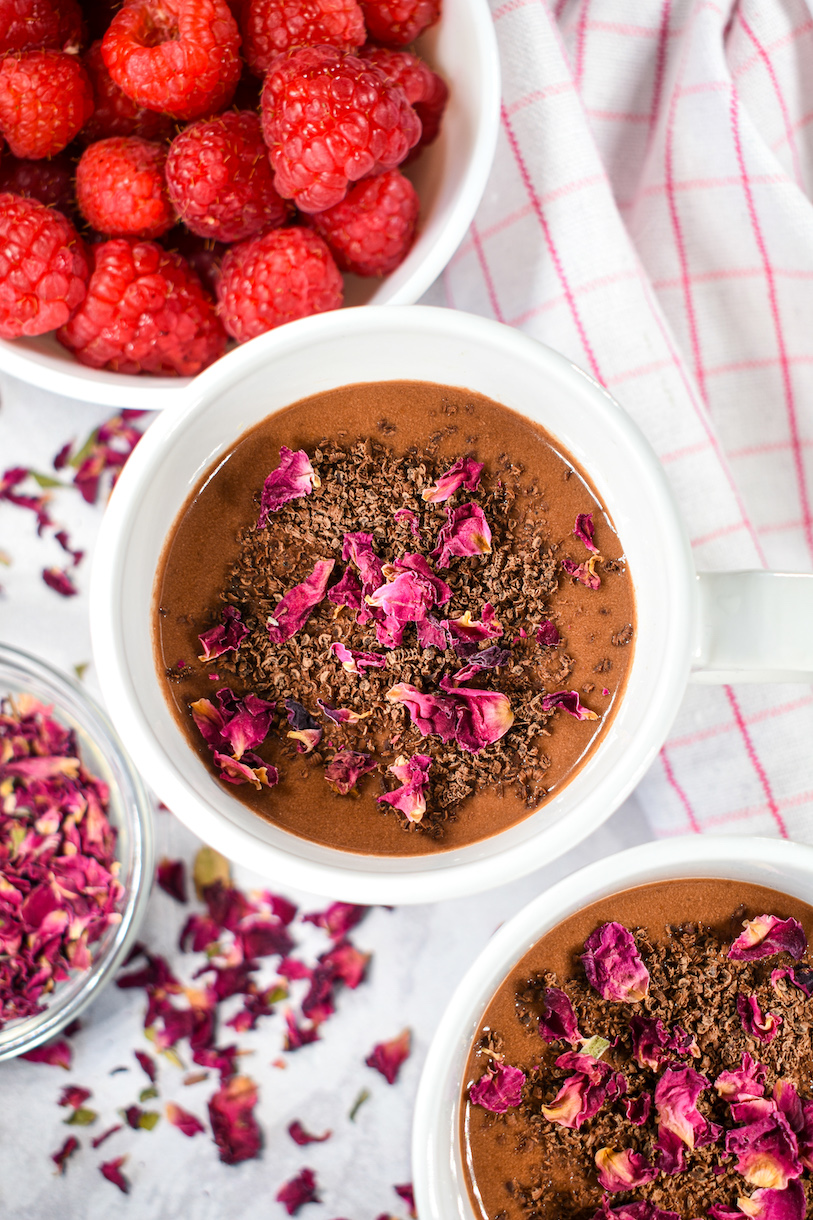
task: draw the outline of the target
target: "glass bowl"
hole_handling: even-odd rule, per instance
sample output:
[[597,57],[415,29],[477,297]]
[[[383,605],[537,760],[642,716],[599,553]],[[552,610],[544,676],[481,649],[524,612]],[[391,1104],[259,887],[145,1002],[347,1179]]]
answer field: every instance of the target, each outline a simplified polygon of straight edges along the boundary
[[0,698],[28,693],[53,709],[53,717],[76,733],[81,759],[88,771],[102,779],[111,790],[107,815],[117,834],[116,856],[119,861],[123,894],[120,905],[121,922],[107,928],[100,938],[91,945],[92,963],[87,970],[74,970],[43,999],[45,1010],[31,1017],[11,1020],[0,1029],[0,1062],[30,1050],[57,1034],[83,1011],[110,980],[130,950],[146,909],[154,870],[154,849],[151,805],[145,789],[126,754],[118,736],[102,710],[75,681],[31,655],[0,642]]

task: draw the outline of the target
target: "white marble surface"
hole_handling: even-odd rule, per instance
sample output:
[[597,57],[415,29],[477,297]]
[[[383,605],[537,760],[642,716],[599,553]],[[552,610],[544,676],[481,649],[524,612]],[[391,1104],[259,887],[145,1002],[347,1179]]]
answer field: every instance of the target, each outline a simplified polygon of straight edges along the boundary
[[[286,1211],[273,1199],[281,1184],[307,1164],[316,1171],[322,1202],[299,1213],[306,1220],[374,1220],[383,1213],[403,1218],[408,1213],[392,1187],[410,1180],[409,1146],[412,1103],[429,1041],[454,986],[495,929],[546,886],[581,865],[651,837],[648,825],[633,798],[596,834],[571,853],[530,877],[482,896],[422,907],[372,910],[351,936],[358,947],[373,954],[367,980],[355,991],[342,991],[337,1012],[323,1027],[323,1040],[286,1056],[286,1070],[272,1066],[282,1048],[282,1010],[236,1041],[251,1052],[239,1066],[260,1085],[257,1114],[265,1139],[262,1157],[231,1168],[220,1163],[208,1132],[188,1140],[163,1119],[152,1133],[124,1128],[95,1152],[89,1147],[92,1136],[118,1120],[117,1109],[132,1104],[148,1081],[133,1058],[133,1049],[153,1050],[143,1035],[144,992],[108,988],[83,1020],[70,1071],[19,1061],[0,1065],[0,1220],[108,1220],[111,1213],[152,1220],[230,1220],[249,1216],[283,1220]],[[75,574],[80,596],[65,600],[42,584],[41,569],[65,559],[52,538],[37,539],[32,515],[0,503],[0,548],[13,562],[0,570],[0,639],[38,654],[66,670],[90,660],[86,594],[94,536],[102,509],[84,504],[74,489],[56,490],[51,513],[89,553]],[[70,438],[81,440],[110,414],[104,409],[63,401],[5,378],[0,384],[0,470],[18,464],[48,472],[54,455]],[[188,977],[188,961],[174,947],[186,913],[161,891],[154,892],[141,938]],[[162,1058],[159,1077],[160,1101],[145,1103],[152,1109],[172,1099],[206,1120],[206,1100],[216,1088],[215,1079],[184,1088],[180,1070]],[[373,1044],[398,1034],[407,1025],[413,1030],[413,1051],[393,1087],[363,1063]],[[100,1112],[96,1125],[86,1129],[66,1128],[56,1099],[67,1082],[93,1089],[88,1105]],[[191,860],[199,843],[167,813],[157,814],[158,854]],[[126,1154],[124,1172],[133,1186],[126,1198],[99,1175],[99,1163]],[[295,1117],[313,1131],[334,1130],[329,1141],[299,1149],[285,1131]],[[59,1178],[49,1157],[73,1131],[83,1146]],[[300,955],[311,958],[328,944],[319,930],[296,927]],[[287,890],[279,877],[269,881],[310,911],[326,904]],[[372,1094],[351,1124],[347,1115],[363,1087]],[[249,888],[260,879],[238,872],[237,883]],[[96,692],[92,665],[84,680]],[[130,1070],[109,1075],[119,1065]]]

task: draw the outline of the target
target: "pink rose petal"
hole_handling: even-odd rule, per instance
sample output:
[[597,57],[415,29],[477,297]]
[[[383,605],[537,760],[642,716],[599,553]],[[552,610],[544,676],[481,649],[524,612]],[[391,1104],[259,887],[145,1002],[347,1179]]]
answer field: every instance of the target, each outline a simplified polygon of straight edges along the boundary
[[494,1113],[505,1113],[508,1109],[520,1105],[522,1098],[522,1090],[526,1080],[525,1074],[521,1069],[503,1064],[496,1064],[487,1070],[477,1082],[470,1086],[469,1093],[470,1102]]
[[610,1147],[605,1147],[596,1152],[595,1159],[599,1182],[604,1189],[612,1193],[633,1190],[654,1180],[658,1175],[658,1170],[650,1165],[644,1156],[629,1149],[616,1150]]
[[581,704],[578,692],[565,690],[544,694],[541,704],[543,712],[561,708],[578,720],[599,720],[598,714]]
[[395,511],[392,518],[398,523],[404,522],[409,528],[414,536],[419,537],[420,531],[418,517],[414,510],[405,507]]
[[572,1070],[574,1074],[566,1079],[551,1103],[540,1108],[545,1118],[566,1128],[576,1129],[600,1110],[605,1103],[608,1083],[613,1071],[607,1064],[589,1055],[568,1052],[557,1058],[556,1065],[566,1070]]
[[360,674],[366,668],[382,668],[386,666],[386,656],[380,653],[368,652],[350,648],[338,641],[331,644],[330,650],[339,661],[346,672],[353,674]]
[[78,1139],[74,1136],[69,1136],[58,1151],[50,1156],[56,1165],[60,1175],[64,1175],[66,1168],[67,1161],[77,1150],[80,1146]]
[[182,904],[187,903],[185,865],[182,860],[172,860],[164,858],[159,861],[156,872],[156,882],[161,889],[176,901]]
[[553,622],[545,620],[541,622],[536,634],[536,638],[540,645],[547,647],[553,647],[559,644],[561,635]]
[[772,915],[762,915],[744,923],[744,931],[731,946],[728,956],[731,960],[742,961],[754,961],[786,951],[798,960],[803,956],[807,948],[807,939],[801,925],[796,919],[790,918],[782,920]]
[[217,1091],[208,1102],[209,1117],[215,1142],[219,1151],[220,1160],[226,1164],[233,1165],[259,1155],[261,1144],[261,1135],[253,1112],[257,1102],[257,1088],[254,1082],[245,1076],[234,1076]]
[[370,908],[364,905],[342,902],[335,902],[324,911],[307,914],[302,917],[303,922],[311,923],[324,929],[333,940],[340,940],[362,921]]
[[654,1096],[656,1110],[661,1130],[671,1131],[690,1149],[709,1141],[704,1138],[710,1133],[710,1124],[697,1109],[696,1103],[701,1093],[709,1084],[708,1080],[690,1067],[666,1068],[657,1083]]
[[420,822],[426,810],[426,796],[429,784],[428,773],[432,763],[431,757],[417,753],[408,759],[400,755],[388,769],[401,783],[400,787],[377,798],[377,802],[388,804],[396,808],[405,815],[410,822]]
[[306,1130],[299,1120],[295,1120],[289,1124],[287,1129],[288,1133],[293,1141],[300,1146],[306,1146],[315,1142],[324,1142],[330,1138],[333,1133],[329,1130],[320,1135],[314,1135]]
[[779,981],[785,978],[795,987],[802,992],[808,999],[813,998],[813,970],[802,966],[782,969],[777,968],[772,971],[770,978],[771,985],[776,987]]
[[625,1115],[632,1124],[638,1126],[644,1125],[648,1121],[652,1107],[652,1094],[645,1092],[634,1098],[626,1098],[623,1103]]
[[455,508],[447,508],[447,522],[439,532],[437,544],[431,555],[439,568],[447,568],[454,557],[470,557],[491,552],[491,530],[479,505],[472,503],[467,503]]
[[204,650],[198,659],[204,662],[213,660],[229,652],[236,652],[245,638],[249,635],[249,631],[243,622],[239,610],[228,604],[223,610],[221,623],[198,637]]
[[619,923],[612,922],[600,926],[587,939],[582,960],[588,981],[604,999],[616,1001],[635,1002],[642,1000],[647,994],[649,986],[649,974],[639,954],[631,933]]
[[741,1068],[720,1073],[714,1082],[714,1086],[719,1095],[731,1104],[753,1100],[762,1097],[764,1093],[767,1068],[763,1065],[754,1061],[746,1051],[742,1057]]
[[314,1171],[308,1168],[304,1168],[293,1178],[284,1184],[275,1196],[276,1201],[282,1203],[289,1215],[294,1215],[307,1203],[320,1202],[317,1192],[317,1183]]
[[581,513],[577,515],[573,531],[574,536],[582,542],[588,550],[595,554],[598,554],[598,549],[594,544],[594,526],[592,513]]
[[324,731],[303,705],[288,697],[285,701],[288,722],[291,726],[291,731],[287,732],[287,737],[296,741],[296,748],[299,753],[308,754],[319,745]]
[[725,1141],[726,1152],[735,1157],[737,1170],[750,1185],[773,1190],[784,1190],[790,1181],[799,1177],[804,1170],[799,1154],[797,1137],[784,1114],[777,1108],[759,1118],[728,1132]]
[[571,1001],[564,991],[554,987],[548,987],[545,992],[542,1011],[538,1026],[539,1035],[548,1043],[559,1040],[564,1040],[575,1046],[583,1040],[578,1028],[576,1014]]
[[121,1172],[121,1167],[127,1158],[126,1155],[104,1163],[99,1166],[100,1171],[105,1178],[120,1189],[124,1194],[128,1194],[130,1189],[130,1183]]
[[326,780],[337,794],[346,795],[353,793],[359,780],[370,771],[375,770],[378,764],[372,756],[364,752],[344,750],[337,753],[327,764],[324,774]]
[[175,1126],[186,1136],[192,1138],[195,1134],[205,1132],[205,1127],[197,1117],[170,1100],[165,1107],[166,1116],[171,1125]]
[[750,996],[738,995],[736,1001],[736,1006],[746,1034],[766,1044],[771,1042],[776,1036],[783,1021],[780,1015],[769,1012],[763,1013],[755,995]]
[[267,621],[268,632],[271,643],[277,644],[282,643],[293,637],[306,623],[312,611],[325,597],[328,580],[333,569],[335,560],[317,560],[311,574],[304,580],[288,591],[275,606]]
[[605,1198],[600,1209],[594,1215],[592,1220],[681,1220],[679,1213],[663,1210],[648,1200],[622,1204],[611,1207],[609,1201]]
[[463,485],[469,491],[474,491],[478,487],[484,464],[475,461],[469,457],[464,457],[456,460],[452,467],[439,477],[436,483],[426,488],[422,493],[422,498],[429,503],[440,503],[446,501]]
[[402,1065],[409,1056],[411,1045],[411,1033],[409,1029],[405,1029],[397,1037],[389,1041],[376,1044],[365,1062],[368,1066],[377,1070],[383,1075],[389,1084],[395,1083]]
[[292,499],[311,494],[312,490],[321,486],[321,482],[313,469],[307,453],[303,450],[293,452],[285,446],[280,447],[280,465],[269,473],[265,480],[261,497],[261,512],[256,527],[261,530],[267,523],[269,514],[276,511]]

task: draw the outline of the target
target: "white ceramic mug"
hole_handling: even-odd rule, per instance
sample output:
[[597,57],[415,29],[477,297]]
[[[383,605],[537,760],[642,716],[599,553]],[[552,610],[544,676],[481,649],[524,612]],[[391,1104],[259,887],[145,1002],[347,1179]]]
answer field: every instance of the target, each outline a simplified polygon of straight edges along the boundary
[[[171,810],[213,847],[266,875],[323,895],[366,903],[426,902],[476,892],[525,875],[579,842],[607,818],[641,779],[667,735],[692,671],[716,682],[733,677],[804,677],[813,675],[813,646],[797,598],[813,599],[813,577],[756,573],[697,576],[684,526],[660,463],[635,424],[609,395],[568,360],[512,328],[461,312],[423,307],[364,308],[308,318],[274,331],[227,355],[191,383],[183,404],[156,419],[128,461],[106,512],[96,550],[91,591],[91,624],[97,672],[112,719],[145,778]],[[637,631],[626,692],[601,742],[571,781],[538,811],[494,837],[446,853],[388,858],[357,855],[313,844],[265,822],[229,794],[196,757],[172,717],[153,661],[152,598],[154,577],[167,533],[194,485],[238,436],[267,415],[303,397],[348,384],[399,379],[438,382],[483,393],[543,425],[589,474],[621,537],[636,592]]]
[[643,845],[606,858],[568,876],[535,899],[495,933],[457,987],[434,1036],[421,1077],[413,1121],[412,1161],[416,1208],[421,1220],[481,1220],[470,1203],[464,1172],[463,1150],[460,1138],[460,1103],[463,1078],[471,1044],[492,996],[515,965],[541,937],[567,917],[600,899],[635,886],[671,879],[701,878],[738,880],[770,887],[809,903],[813,902],[813,848],[785,841],[747,837],[692,836]]

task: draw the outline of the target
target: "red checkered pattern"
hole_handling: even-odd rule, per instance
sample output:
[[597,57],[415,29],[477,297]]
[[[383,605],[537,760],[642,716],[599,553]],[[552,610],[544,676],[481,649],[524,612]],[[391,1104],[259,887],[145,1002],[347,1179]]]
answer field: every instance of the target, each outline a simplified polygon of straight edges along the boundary
[[[494,173],[470,233],[442,278],[446,302],[514,324],[563,352],[613,391],[641,426],[664,462],[687,521],[699,569],[761,567],[808,571],[813,565],[813,320],[809,306],[813,275],[813,15],[803,0],[517,0],[491,0],[503,68],[502,126]],[[813,698],[808,687],[691,688],[670,738],[638,791],[657,834],[743,831],[813,839]]]

